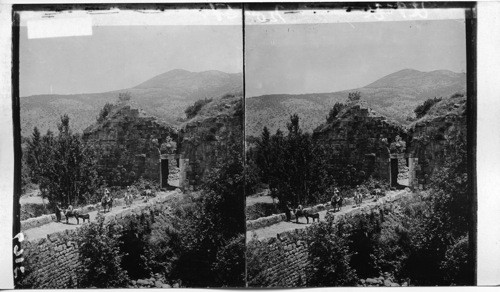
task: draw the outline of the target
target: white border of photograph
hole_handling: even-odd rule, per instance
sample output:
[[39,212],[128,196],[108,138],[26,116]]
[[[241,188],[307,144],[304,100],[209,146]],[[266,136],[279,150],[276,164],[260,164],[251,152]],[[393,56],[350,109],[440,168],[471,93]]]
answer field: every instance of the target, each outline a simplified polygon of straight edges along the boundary
[[[500,136],[498,129],[500,122],[500,84],[498,80],[500,73],[500,58],[498,54],[500,46],[500,2],[479,1],[477,8],[478,27],[477,56],[477,93],[478,99],[477,106],[477,161],[478,229],[478,272],[477,279],[478,285],[500,285],[500,279],[500,216],[500,200],[498,196],[500,188]],[[48,1],[25,1],[3,0],[0,4],[0,134],[0,195],[0,231],[3,235],[0,239],[0,288],[12,288],[12,245],[13,175],[14,171],[12,111],[11,63],[12,59],[11,24],[11,4],[46,3]],[[91,3],[96,1],[52,1],[51,4],[60,3]],[[454,291],[470,291],[471,287],[453,288]],[[133,3],[138,1],[109,1],[107,3]],[[313,291],[330,291],[331,288],[320,288]],[[358,290],[358,288],[343,288],[343,290]],[[204,289],[189,289],[193,291],[207,291]],[[391,292],[405,288],[391,288]],[[387,290],[383,288],[376,288],[372,291]],[[160,3],[168,3],[168,1],[154,1]],[[424,288],[427,290],[444,288]],[[298,289],[297,291],[306,291],[306,289]],[[238,3],[238,1],[226,1]]]

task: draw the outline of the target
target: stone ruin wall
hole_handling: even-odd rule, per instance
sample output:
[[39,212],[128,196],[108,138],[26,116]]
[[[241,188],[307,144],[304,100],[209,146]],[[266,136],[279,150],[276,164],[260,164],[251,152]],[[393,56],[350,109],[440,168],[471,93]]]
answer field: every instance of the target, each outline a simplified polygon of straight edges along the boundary
[[[29,285],[34,288],[43,289],[77,288],[77,270],[79,266],[78,256],[78,248],[75,238],[79,228],[75,230],[67,230],[63,232],[48,234],[46,238],[32,241],[26,241],[21,244],[24,250],[25,264],[26,269],[24,283]],[[128,216],[135,216],[143,214],[150,220],[156,224],[160,224],[168,222],[169,204],[168,198],[157,198],[151,199],[147,205],[139,206],[124,211],[115,215],[109,215],[105,222],[115,221],[120,224],[126,224]]]
[[[308,257],[308,249],[305,237],[310,227],[302,229],[298,229],[281,233],[274,237],[261,240],[267,247],[268,253],[264,255],[269,263],[267,268],[260,273],[257,277],[265,279],[267,287],[279,288],[306,287],[306,276],[305,271],[309,264]],[[354,209],[344,214],[336,215],[335,220],[352,220],[361,215],[368,214],[372,212],[378,213],[382,216],[392,212],[402,199],[410,197],[414,194],[402,190],[399,194],[392,198],[384,198],[375,205],[371,205],[358,209]],[[253,279],[248,279],[250,286]],[[246,252],[251,253],[252,249]]]
[[444,150],[447,140],[462,133],[462,137],[466,142],[467,134],[467,119],[465,113],[461,115],[454,115],[452,114],[421,122],[416,123],[410,131],[412,138],[408,152],[410,156],[416,158],[417,167],[414,175],[418,181],[418,185],[425,185],[429,183],[429,179],[434,171],[443,165]]
[[[174,129],[166,125],[160,124],[155,117],[144,116],[139,109],[134,109],[129,106],[122,106],[102,123],[97,125],[92,126],[85,130],[83,137],[86,141],[90,141],[103,147],[109,146],[112,148],[119,145],[123,145],[134,157],[133,167],[131,170],[136,174],[136,178],[142,177],[149,180],[155,181],[159,181],[160,171],[160,163],[159,165],[160,154],[157,145],[153,145],[153,139],[157,139],[164,142],[168,136],[172,137],[175,142],[177,136]],[[111,170],[115,168],[116,161],[112,160],[104,163],[103,167]]]
[[[186,166],[185,184],[190,186],[191,188],[196,189],[211,171],[216,162],[217,151],[225,151],[217,148],[227,146],[224,142],[228,140],[229,135],[233,134],[238,135],[242,135],[242,124],[237,115],[227,114],[216,116],[189,123],[180,131],[181,143],[181,147],[180,151],[185,159]],[[235,107],[240,105],[232,105]]]
[[[336,152],[347,158],[353,163],[357,163],[361,162],[364,167],[367,174],[374,174],[375,177],[389,181],[390,179],[390,160],[389,145],[398,135],[406,141],[407,135],[403,128],[397,126],[388,122],[384,117],[370,116],[369,109],[358,106],[354,106],[349,109],[348,118],[339,118],[334,123],[314,132],[314,136],[327,142],[334,146]],[[389,142],[386,144],[382,142],[384,138]]]

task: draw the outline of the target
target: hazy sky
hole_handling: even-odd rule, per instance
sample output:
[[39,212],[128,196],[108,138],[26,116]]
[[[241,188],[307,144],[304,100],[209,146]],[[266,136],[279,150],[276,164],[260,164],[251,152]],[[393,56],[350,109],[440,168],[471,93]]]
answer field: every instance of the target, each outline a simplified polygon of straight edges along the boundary
[[457,72],[465,72],[466,66],[465,21],[461,20],[437,20],[433,21],[402,21],[323,24],[306,24],[252,25],[246,27],[246,56],[245,65],[246,97],[278,93],[288,93],[292,94],[303,93],[331,92],[362,87],[388,74],[407,68],[425,71],[445,69]]
[[92,36],[64,37],[40,39],[27,39],[26,27],[21,27],[20,46],[20,96],[51,93],[61,94],[91,93],[108,91],[132,87],[159,74],[175,69],[183,69],[191,71],[219,70],[230,73],[242,72],[242,26],[225,26],[221,25],[201,26],[164,26],[94,26]]

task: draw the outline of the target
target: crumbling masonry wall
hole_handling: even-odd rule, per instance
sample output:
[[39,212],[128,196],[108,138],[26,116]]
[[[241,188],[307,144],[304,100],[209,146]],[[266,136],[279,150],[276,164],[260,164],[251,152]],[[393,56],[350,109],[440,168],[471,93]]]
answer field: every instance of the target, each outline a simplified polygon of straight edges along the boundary
[[[264,248],[264,258],[267,263],[266,268],[259,273],[254,279],[248,279],[249,285],[255,287],[262,286],[278,288],[286,288],[306,286],[306,276],[305,271],[309,264],[308,257],[308,248],[305,239],[305,237],[310,227],[302,229],[298,229],[281,233],[274,237],[261,240],[258,248]],[[401,199],[412,196],[410,192],[402,191],[399,194],[391,198],[384,198],[376,204],[363,207],[359,209],[352,209],[348,212],[335,217],[335,222],[342,220],[353,220],[358,216],[374,212],[387,214],[392,212]],[[247,254],[255,253],[257,251],[252,249],[255,245],[251,243],[248,246]]]
[[[75,230],[67,230],[63,232],[53,233],[44,238],[38,240],[22,242],[22,246],[24,250],[26,273],[23,281],[23,285],[33,288],[41,289],[58,288],[77,288],[77,270],[79,266],[78,256],[79,257],[77,244],[75,240],[79,228]],[[135,207],[137,208],[127,209],[118,214],[107,217],[105,223],[114,221],[120,224],[126,224],[128,216],[135,216],[144,214],[148,220],[157,224],[167,223],[169,211],[169,204],[168,196],[164,198],[154,198],[146,205]]]

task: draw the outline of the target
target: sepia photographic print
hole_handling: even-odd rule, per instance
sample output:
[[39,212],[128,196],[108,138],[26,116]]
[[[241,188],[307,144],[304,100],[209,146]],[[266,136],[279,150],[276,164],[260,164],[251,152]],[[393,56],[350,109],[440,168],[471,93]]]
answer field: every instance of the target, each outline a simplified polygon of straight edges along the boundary
[[476,98],[475,3],[371,3],[137,4],[13,5],[13,109],[15,156],[13,269],[15,289],[121,288],[265,288],[461,286],[476,285],[477,246],[475,164]]
[[290,288],[294,287],[371,286],[395,287],[404,286],[470,285],[475,283],[474,208],[470,167],[470,113],[474,91],[470,84],[467,31],[467,9],[430,9],[416,16],[413,10],[353,11],[307,7],[283,13],[271,6],[251,5],[245,9],[245,121],[247,169],[250,178],[246,202],[247,232],[247,283],[249,287]]
[[19,74],[21,186],[19,199],[24,273],[17,269],[17,288],[122,288],[245,287],[243,161],[243,72],[241,8],[221,5],[216,12],[210,5],[124,8],[103,6],[28,10],[16,12],[19,22]]

